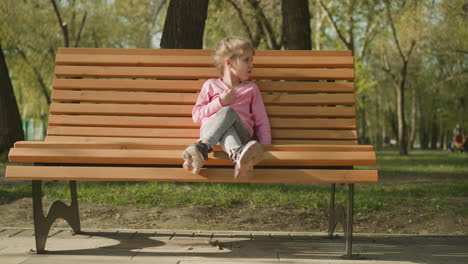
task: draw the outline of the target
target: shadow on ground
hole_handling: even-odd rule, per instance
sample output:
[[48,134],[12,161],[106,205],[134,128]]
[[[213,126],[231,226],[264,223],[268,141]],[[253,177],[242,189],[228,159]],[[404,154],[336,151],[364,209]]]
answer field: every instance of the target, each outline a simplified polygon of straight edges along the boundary
[[[345,247],[343,237],[331,239],[316,235],[277,235],[266,234],[262,235],[254,234],[228,234],[224,235],[214,233],[199,234],[195,233],[179,234],[173,232],[149,234],[130,232],[85,232],[81,235],[96,238],[112,239],[118,244],[87,249],[71,250],[52,250],[45,253],[53,255],[83,255],[100,256],[105,255],[135,257],[161,257],[188,258],[193,257],[211,259],[209,258],[237,260],[248,259],[276,259],[280,261],[313,260],[317,259],[342,260]],[[355,259],[362,260],[393,261],[403,261],[419,263],[467,263],[468,255],[466,248],[468,241],[468,236],[377,236],[373,235],[367,236],[357,235],[354,240],[353,250]]]

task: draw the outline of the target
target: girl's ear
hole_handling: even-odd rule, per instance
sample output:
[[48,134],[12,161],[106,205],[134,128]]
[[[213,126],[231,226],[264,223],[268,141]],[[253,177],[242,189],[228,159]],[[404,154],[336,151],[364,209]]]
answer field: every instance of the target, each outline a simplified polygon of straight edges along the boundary
[[232,62],[230,58],[226,58],[224,62],[225,66],[230,67],[232,66]]

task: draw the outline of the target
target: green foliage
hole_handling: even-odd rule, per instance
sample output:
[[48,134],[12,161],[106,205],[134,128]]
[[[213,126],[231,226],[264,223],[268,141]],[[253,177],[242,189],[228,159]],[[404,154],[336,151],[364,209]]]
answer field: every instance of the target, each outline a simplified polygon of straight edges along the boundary
[[[24,119],[31,118],[45,120],[49,109],[46,99],[46,94],[50,95],[55,63],[55,55],[59,47],[64,47],[64,37],[50,0],[21,1],[13,0],[4,0],[0,6],[0,41],[5,54],[20,112]],[[159,46],[156,35],[161,31],[163,23],[162,18],[168,1],[158,0],[109,1],[105,0],[88,1],[84,0],[62,0],[57,2],[63,22],[66,23],[70,41],[70,46],[89,47],[124,48],[154,48]],[[84,16],[86,18],[80,35],[79,33]]]

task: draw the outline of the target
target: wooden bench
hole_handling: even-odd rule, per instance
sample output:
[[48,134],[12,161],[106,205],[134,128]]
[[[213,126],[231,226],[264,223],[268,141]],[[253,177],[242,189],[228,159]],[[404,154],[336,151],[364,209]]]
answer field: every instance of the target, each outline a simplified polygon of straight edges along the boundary
[[[10,180],[32,180],[35,236],[37,253],[43,252],[50,227],[57,218],[65,218],[76,233],[81,232],[76,191],[76,181],[160,181],[195,182],[237,182],[233,177],[233,164],[217,151],[210,157],[200,175],[194,175],[182,169],[182,150],[199,137],[199,125],[192,123],[191,111],[204,80],[219,76],[212,64],[211,50],[164,50],[61,48],[56,57],[56,64],[47,134],[45,142],[17,142],[9,154],[10,162],[32,164],[7,166],[6,178]],[[329,236],[332,237],[337,223],[342,223],[346,238],[346,255],[351,257],[354,198],[354,183],[378,183],[377,170],[355,170],[353,166],[375,166],[376,156],[372,146],[357,145],[353,57],[350,51],[257,51],[252,76],[261,90],[271,123],[273,144],[265,146],[265,160],[258,165],[252,180],[241,180],[256,183],[331,183],[329,218]],[[47,216],[42,212],[42,180],[70,180],[71,206],[59,201],[53,203]],[[335,206],[335,184],[349,184],[348,207]]]

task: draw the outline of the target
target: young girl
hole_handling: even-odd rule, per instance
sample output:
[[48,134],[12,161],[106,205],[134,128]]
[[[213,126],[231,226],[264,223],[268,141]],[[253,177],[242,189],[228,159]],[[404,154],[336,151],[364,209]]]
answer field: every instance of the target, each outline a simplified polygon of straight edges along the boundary
[[[212,152],[215,146],[219,142],[221,146],[235,165],[234,177],[251,177],[253,173],[253,166],[262,160],[263,152],[262,144],[271,144],[271,136],[270,125],[259,89],[254,82],[246,81],[249,77],[253,68],[253,58],[255,51],[250,41],[235,37],[229,37],[220,41],[216,47],[214,57],[214,64],[221,74],[221,78],[209,79],[204,83],[192,113],[193,120],[197,123],[201,123],[200,138],[196,143],[187,147],[183,153],[184,162],[183,167],[193,173],[198,174],[203,165],[204,161],[208,159],[208,153]],[[259,141],[252,140],[254,134]]]

